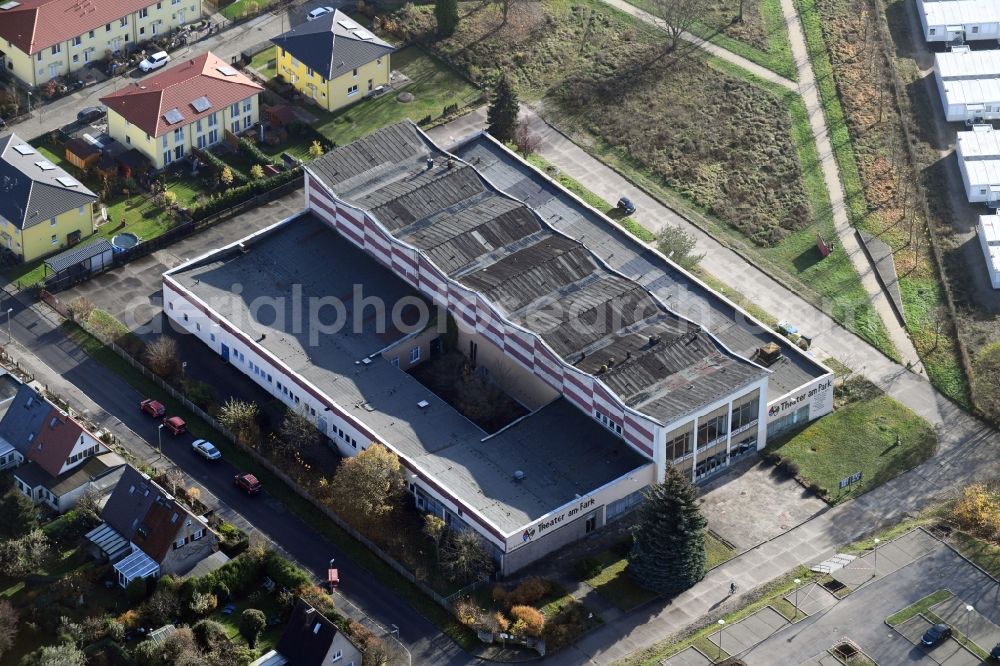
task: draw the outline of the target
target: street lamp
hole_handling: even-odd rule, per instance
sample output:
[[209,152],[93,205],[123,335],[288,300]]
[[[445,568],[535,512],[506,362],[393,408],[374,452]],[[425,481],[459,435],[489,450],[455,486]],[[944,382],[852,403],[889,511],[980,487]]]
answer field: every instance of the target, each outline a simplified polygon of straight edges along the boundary
[[328,568],[332,569],[334,566],[335,558],[331,557],[329,561],[329,566]]
[[409,649],[404,645],[400,639],[399,630],[398,625],[394,624],[390,624],[391,629],[388,633],[393,636],[396,641],[403,649],[406,652],[408,660],[408,666],[412,666],[412,656]]
[[877,554],[878,546],[880,542],[880,538],[874,538],[873,557],[873,573],[872,577],[875,577],[877,574]]
[[719,619],[718,624],[720,628],[719,633],[719,659],[721,660],[722,656],[723,646],[723,635],[724,627],[725,623],[726,623],[724,619]]
[[9,308],[6,310],[7,320],[8,344],[12,343],[11,324],[11,313],[14,308]]
[[799,610],[798,603],[798,597],[799,587],[802,579],[797,578],[794,579],[795,591],[794,603],[795,611],[795,619],[797,619],[798,614]]
[[976,609],[971,605],[966,605],[965,610],[966,608],[967,613],[966,630],[965,635],[967,640],[971,641],[969,633],[971,625],[971,614]]
[[162,457],[162,430],[165,424],[159,424],[157,429],[158,435],[158,452]]

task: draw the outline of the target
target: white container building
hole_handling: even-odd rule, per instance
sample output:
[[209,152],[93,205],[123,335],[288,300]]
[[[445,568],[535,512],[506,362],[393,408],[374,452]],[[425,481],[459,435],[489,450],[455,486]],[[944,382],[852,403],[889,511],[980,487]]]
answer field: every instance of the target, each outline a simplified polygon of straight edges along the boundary
[[1000,0],[917,0],[918,14],[926,42],[962,43],[967,41],[984,40],[995,40],[1000,38]]
[[978,235],[993,289],[1000,289],[1000,215],[980,215],[977,229]]
[[1000,206],[1000,133],[988,125],[975,125],[972,130],[957,133],[956,154],[968,201],[972,203],[986,203],[992,206]]
[[950,122],[961,122],[972,123],[1000,118],[1000,50],[972,51],[967,46],[953,47],[949,52],[936,54],[934,66],[937,84],[946,118]]

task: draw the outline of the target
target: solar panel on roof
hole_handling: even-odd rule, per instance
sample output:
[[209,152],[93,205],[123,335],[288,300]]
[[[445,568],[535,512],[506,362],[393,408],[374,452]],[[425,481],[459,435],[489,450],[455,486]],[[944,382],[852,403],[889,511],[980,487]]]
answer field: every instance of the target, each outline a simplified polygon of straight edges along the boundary
[[206,96],[203,96],[198,98],[191,102],[191,104],[194,108],[199,113],[203,112],[211,107],[211,103]]
[[164,113],[164,118],[168,124],[174,124],[179,122],[184,119],[182,115],[177,108],[173,108]]
[[78,187],[78,182],[71,177],[66,176],[65,176],[55,178],[62,185],[66,187]]
[[35,162],[35,165],[43,171],[54,170],[56,167],[51,163],[47,161],[43,160],[44,161]]
[[28,155],[35,154],[36,151],[33,148],[33,147],[27,144],[20,144],[13,147],[19,154],[24,155]]
[[225,76],[234,76],[238,73],[233,67],[227,66],[220,66],[215,69]]
[[364,40],[370,40],[374,38],[373,34],[363,29],[353,30],[353,34],[358,38]]

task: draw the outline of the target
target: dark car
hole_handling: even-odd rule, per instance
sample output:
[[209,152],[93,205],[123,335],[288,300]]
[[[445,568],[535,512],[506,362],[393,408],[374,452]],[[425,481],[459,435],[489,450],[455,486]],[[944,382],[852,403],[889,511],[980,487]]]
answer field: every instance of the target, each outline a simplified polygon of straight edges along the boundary
[[623,197],[618,200],[617,205],[618,210],[622,211],[626,215],[633,215],[636,211],[636,207],[632,201],[627,197]]
[[258,494],[262,488],[261,484],[257,478],[251,473],[243,473],[235,475],[234,480],[236,486],[250,495]]
[[103,117],[106,112],[105,106],[90,106],[82,109],[78,112],[77,117],[78,121],[83,122],[90,122]]
[[926,646],[934,646],[952,636],[952,630],[950,626],[944,623],[940,623],[934,625],[924,633],[920,641]]
[[171,416],[164,419],[163,424],[174,436],[178,436],[187,432],[185,422],[181,417]]
[[990,657],[996,660],[1000,661],[1000,642],[995,646],[994,646],[990,653]]

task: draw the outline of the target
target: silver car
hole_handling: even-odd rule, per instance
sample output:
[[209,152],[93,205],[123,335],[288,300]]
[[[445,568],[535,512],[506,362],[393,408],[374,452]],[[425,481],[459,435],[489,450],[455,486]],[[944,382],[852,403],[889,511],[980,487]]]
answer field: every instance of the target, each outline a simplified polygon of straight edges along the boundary
[[192,449],[197,453],[208,460],[217,460],[222,457],[221,452],[209,441],[202,439],[197,439],[192,444]]

